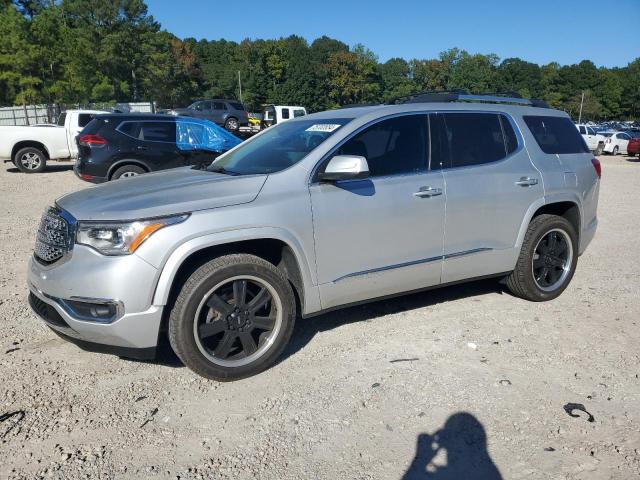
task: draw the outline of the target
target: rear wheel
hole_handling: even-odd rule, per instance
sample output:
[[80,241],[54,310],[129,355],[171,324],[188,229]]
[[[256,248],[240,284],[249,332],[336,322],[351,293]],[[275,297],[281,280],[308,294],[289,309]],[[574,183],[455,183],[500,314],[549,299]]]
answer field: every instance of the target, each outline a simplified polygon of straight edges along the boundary
[[14,163],[19,170],[24,173],[39,173],[45,170],[46,164],[46,157],[42,151],[34,147],[26,147],[17,152],[14,158]]
[[171,345],[178,357],[193,371],[206,378],[222,381],[236,380],[257,374],[274,364],[290,339],[295,319],[295,300],[291,286],[281,271],[272,264],[256,256],[245,254],[234,254],[215,259],[202,266],[191,275],[182,288],[170,313],[168,333]]
[[119,167],[114,173],[111,178],[113,180],[131,177],[146,173],[146,172],[142,167],[135,165],[124,165],[126,166]]
[[532,220],[527,231],[515,269],[507,279],[507,285],[510,291],[515,295],[531,301],[545,301],[554,299],[564,291],[573,277],[577,262],[578,250],[577,235],[573,226],[569,221],[562,217],[553,215],[542,214]]
[[602,155],[604,147],[603,143],[600,142],[597,147],[594,153],[597,156]]

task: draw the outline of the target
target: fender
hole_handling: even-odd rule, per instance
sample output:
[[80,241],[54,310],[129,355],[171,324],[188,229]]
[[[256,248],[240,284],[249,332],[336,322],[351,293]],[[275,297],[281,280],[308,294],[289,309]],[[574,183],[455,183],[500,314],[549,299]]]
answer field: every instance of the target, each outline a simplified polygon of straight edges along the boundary
[[147,164],[140,160],[128,158],[123,159],[119,160],[112,164],[109,168],[107,174],[107,178],[111,178],[111,176],[116,169],[120,166],[124,164],[134,164],[139,166],[150,172],[152,171]]
[[[581,231],[583,227],[582,224],[583,215],[581,202],[579,196],[574,192],[563,192],[561,193],[555,193],[538,199],[530,205],[523,219],[516,241],[515,248],[520,249],[530,222],[537,210],[539,210],[542,206],[555,203],[564,202],[570,202],[576,204],[578,207],[580,215]],[[578,232],[579,236],[582,232]]]
[[184,242],[174,250],[161,268],[161,272],[157,284],[153,299],[153,305],[166,305],[174,278],[183,262],[193,253],[209,247],[249,240],[270,239],[280,240],[290,247],[298,263],[303,282],[304,294],[304,302],[303,309],[305,314],[321,310],[319,292],[312,274],[313,270],[309,266],[302,246],[294,235],[283,229],[275,227],[258,227],[238,230],[231,230],[200,236]]

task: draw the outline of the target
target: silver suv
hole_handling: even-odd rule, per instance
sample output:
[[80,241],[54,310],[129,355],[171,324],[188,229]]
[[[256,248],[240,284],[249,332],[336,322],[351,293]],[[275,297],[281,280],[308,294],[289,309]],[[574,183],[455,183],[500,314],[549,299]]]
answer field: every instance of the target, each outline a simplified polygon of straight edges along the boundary
[[533,301],[549,301],[562,293],[574,275],[578,256],[583,253],[596,231],[600,168],[567,115],[534,100],[454,94],[416,95],[396,104],[348,108],[309,115],[273,126],[215,160],[206,170],[182,168],[129,178],[66,195],[49,208],[42,218],[28,275],[31,308],[55,331],[84,348],[141,358],[152,357],[159,342],[166,336],[178,357],[196,373],[211,379],[232,380],[250,376],[274,364],[290,338],[296,317],[307,317],[350,304],[486,277],[501,278],[514,295]]

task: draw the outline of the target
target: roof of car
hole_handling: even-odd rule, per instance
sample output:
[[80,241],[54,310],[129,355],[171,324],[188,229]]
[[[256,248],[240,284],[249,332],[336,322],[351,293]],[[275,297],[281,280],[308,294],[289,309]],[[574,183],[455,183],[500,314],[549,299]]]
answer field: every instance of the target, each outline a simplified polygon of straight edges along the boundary
[[100,118],[113,118],[125,120],[131,119],[140,120],[175,120],[176,117],[172,115],[166,114],[140,113],[142,112],[131,112],[127,113],[110,113],[99,115]]
[[431,112],[442,111],[481,111],[502,112],[519,115],[567,116],[566,113],[556,109],[517,105],[513,105],[504,103],[468,102],[426,102],[424,103],[409,103],[393,105],[379,104],[381,105],[358,106],[329,110],[309,115],[304,117],[300,117],[296,120],[343,118],[358,118],[364,116],[371,116],[373,117],[408,112],[422,112],[427,111]]

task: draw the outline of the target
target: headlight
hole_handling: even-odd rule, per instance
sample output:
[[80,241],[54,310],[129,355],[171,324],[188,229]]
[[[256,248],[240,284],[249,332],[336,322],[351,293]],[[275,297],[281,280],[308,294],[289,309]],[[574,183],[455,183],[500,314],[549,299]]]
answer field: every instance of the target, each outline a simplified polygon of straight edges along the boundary
[[180,223],[187,219],[188,215],[175,216],[128,222],[79,222],[77,228],[76,243],[90,246],[105,255],[125,255],[133,253],[144,241],[157,231],[167,226]]

